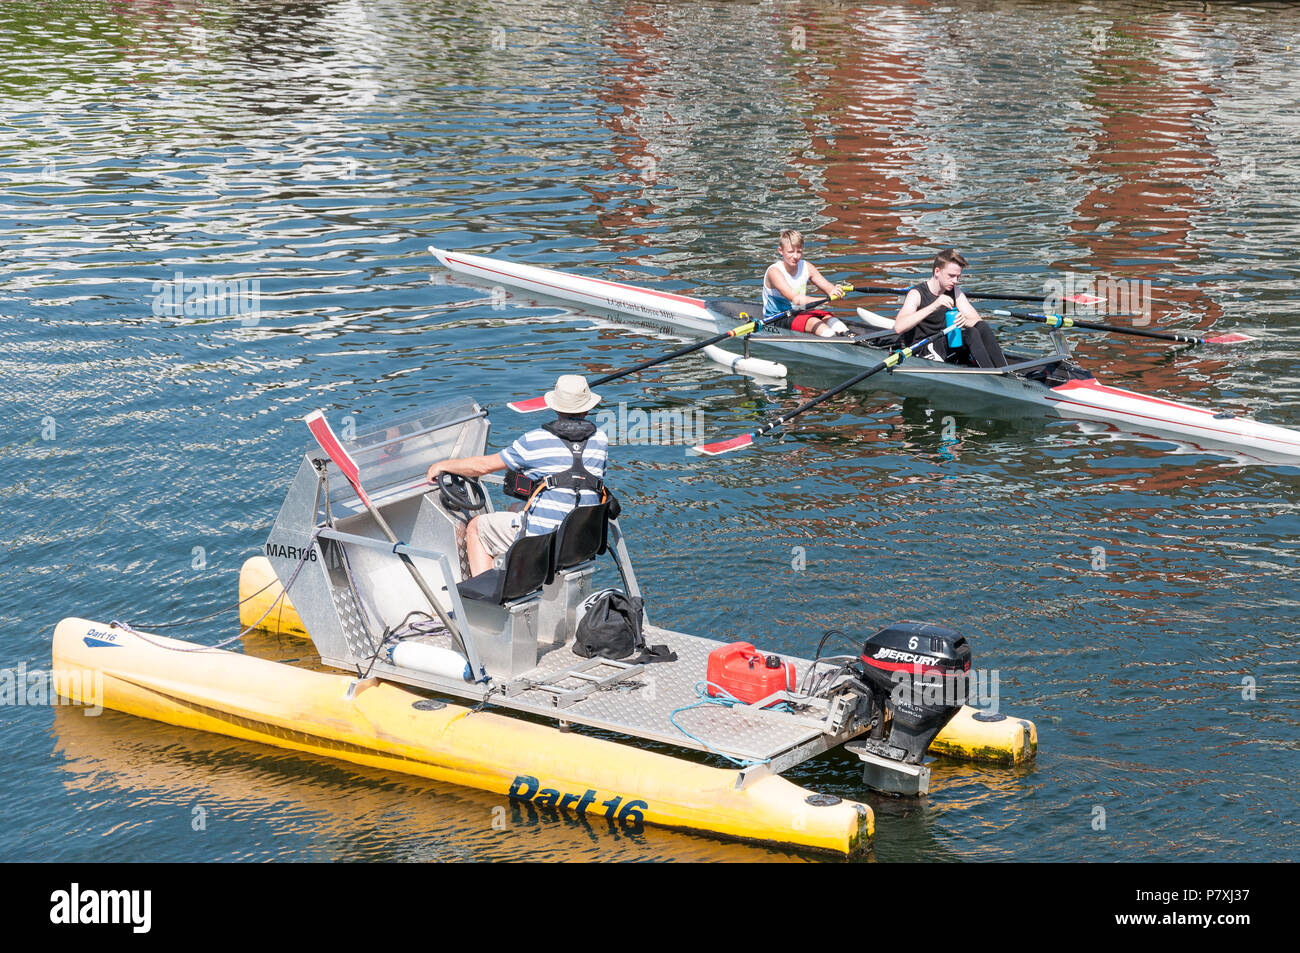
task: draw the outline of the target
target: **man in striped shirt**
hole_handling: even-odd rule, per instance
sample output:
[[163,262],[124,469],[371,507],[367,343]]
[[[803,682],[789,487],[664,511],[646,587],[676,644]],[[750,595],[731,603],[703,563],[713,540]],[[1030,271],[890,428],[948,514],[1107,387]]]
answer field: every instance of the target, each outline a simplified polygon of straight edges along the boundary
[[520,535],[539,535],[555,531],[568,513],[578,506],[594,505],[601,502],[608,450],[608,437],[585,417],[600,400],[581,375],[560,376],[554,390],[544,395],[548,407],[557,412],[558,420],[526,433],[498,454],[452,459],[430,466],[427,479],[435,484],[440,473],[448,472],[472,479],[506,469],[517,470],[533,480],[547,479],[549,485],[534,494],[523,511],[483,513],[470,521],[466,530],[466,551],[472,576],[489,570]]

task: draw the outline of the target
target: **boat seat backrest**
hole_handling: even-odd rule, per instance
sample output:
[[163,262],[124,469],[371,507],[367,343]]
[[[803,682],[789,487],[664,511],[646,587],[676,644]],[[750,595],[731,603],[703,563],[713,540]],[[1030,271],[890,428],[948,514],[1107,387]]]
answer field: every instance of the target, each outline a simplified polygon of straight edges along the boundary
[[556,533],[542,534],[517,538],[504,555],[501,568],[488,570],[462,582],[457,587],[462,597],[501,605],[520,599],[542,588],[550,579]]
[[592,560],[606,550],[608,526],[608,501],[596,505],[578,507],[569,512],[557,530],[553,565],[551,575]]

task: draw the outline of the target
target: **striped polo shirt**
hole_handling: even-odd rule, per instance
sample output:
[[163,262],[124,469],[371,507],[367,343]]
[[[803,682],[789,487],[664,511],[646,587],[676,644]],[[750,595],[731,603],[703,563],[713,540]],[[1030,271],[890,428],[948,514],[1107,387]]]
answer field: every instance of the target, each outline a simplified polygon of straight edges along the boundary
[[[568,471],[573,463],[573,455],[563,441],[544,429],[537,429],[526,433],[499,454],[507,466],[535,479]],[[527,516],[525,535],[540,535],[555,531],[568,513],[578,506],[594,505],[600,502],[598,493],[591,490],[575,491],[563,488],[545,489],[535,497]],[[608,456],[608,437],[603,430],[597,429],[584,446],[582,454],[583,465],[592,476],[603,480]]]

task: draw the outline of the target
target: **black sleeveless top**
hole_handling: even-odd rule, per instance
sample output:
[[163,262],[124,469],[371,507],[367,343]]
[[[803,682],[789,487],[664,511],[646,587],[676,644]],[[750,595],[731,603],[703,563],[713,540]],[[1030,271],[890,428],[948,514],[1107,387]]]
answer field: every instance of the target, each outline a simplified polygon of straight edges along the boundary
[[[909,345],[922,338],[933,336],[943,330],[947,325],[945,309],[938,308],[918,324],[901,335],[901,340],[905,345]],[[940,296],[931,292],[928,286],[928,281],[920,283],[910,290],[919,291],[920,299],[918,310],[923,310],[934,302]],[[954,288],[954,297],[958,292]]]

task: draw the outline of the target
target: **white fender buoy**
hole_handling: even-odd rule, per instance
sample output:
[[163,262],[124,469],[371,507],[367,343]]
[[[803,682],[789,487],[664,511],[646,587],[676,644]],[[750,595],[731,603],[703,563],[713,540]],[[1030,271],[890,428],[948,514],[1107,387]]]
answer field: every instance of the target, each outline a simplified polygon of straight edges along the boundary
[[856,309],[860,319],[866,323],[878,328],[892,330],[894,326],[894,321],[860,307]]
[[396,666],[450,678],[460,678],[466,681],[472,681],[471,669],[465,657],[453,651],[421,642],[409,641],[397,642],[390,652],[390,659]]
[[704,348],[703,352],[712,360],[726,367],[733,372],[756,377],[780,379],[787,377],[787,368],[782,364],[757,358],[739,356],[719,347],[711,345]]

